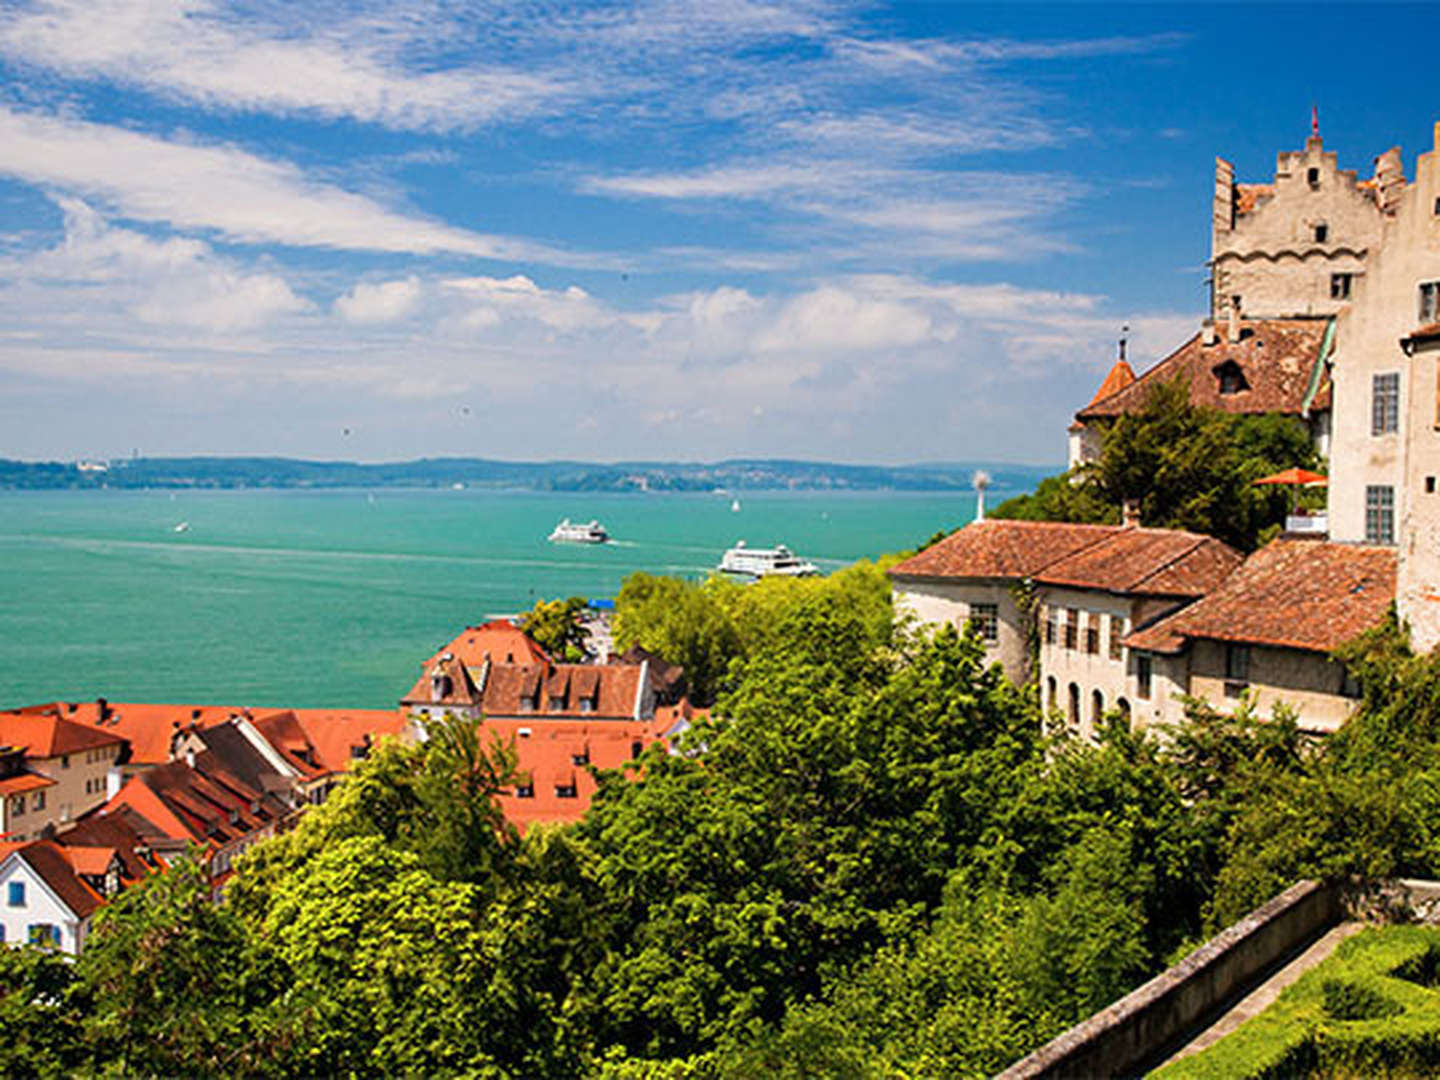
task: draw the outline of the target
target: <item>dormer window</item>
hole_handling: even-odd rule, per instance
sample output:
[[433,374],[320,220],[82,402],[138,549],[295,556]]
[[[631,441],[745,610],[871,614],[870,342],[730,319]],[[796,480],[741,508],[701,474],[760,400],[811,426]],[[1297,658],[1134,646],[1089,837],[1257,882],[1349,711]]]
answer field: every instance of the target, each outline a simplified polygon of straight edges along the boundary
[[528,780],[524,782],[517,782],[515,789],[515,798],[534,798],[534,788],[533,781]]
[[1217,366],[1215,371],[1218,381],[1218,390],[1221,395],[1233,395],[1250,389],[1249,385],[1239,364],[1232,360]]
[[1328,225],[1323,223],[1314,225],[1314,242],[1321,244],[1326,243],[1328,239]]
[[588,746],[572,753],[572,764],[578,766],[588,765],[590,761]]
[[551,695],[548,699],[548,709],[551,711],[563,711],[565,707],[565,697],[557,695]]
[[573,780],[567,783],[556,783],[554,790],[556,798],[565,798],[572,799],[578,797],[578,791],[577,786]]

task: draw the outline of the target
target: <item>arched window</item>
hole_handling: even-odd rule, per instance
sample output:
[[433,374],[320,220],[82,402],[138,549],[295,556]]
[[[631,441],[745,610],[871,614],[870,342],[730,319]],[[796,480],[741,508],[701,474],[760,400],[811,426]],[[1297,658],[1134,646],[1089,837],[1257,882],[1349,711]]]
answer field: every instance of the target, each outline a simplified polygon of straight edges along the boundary
[[1104,712],[1104,700],[1102,692],[1097,689],[1092,692],[1091,709],[1091,722],[1092,728],[1098,728]]
[[1126,698],[1122,697],[1117,698],[1116,707],[1128,727],[1131,715],[1131,708],[1130,704]]
[[1058,686],[1057,681],[1053,675],[1047,679],[1047,696],[1046,703],[1048,709],[1053,710],[1058,707]]
[[1080,706],[1081,695],[1079,686],[1072,682],[1068,687],[1068,708],[1067,715],[1071,726],[1078,726],[1081,718]]

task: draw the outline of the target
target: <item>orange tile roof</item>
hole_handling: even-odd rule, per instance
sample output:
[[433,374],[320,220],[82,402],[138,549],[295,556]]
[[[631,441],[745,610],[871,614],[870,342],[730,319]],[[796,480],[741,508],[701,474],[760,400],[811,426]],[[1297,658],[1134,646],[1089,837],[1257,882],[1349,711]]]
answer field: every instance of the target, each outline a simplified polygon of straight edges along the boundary
[[31,773],[23,773],[0,780],[0,796],[16,795],[30,791],[54,786],[56,782],[46,777]]
[[1217,586],[1244,558],[1239,552],[1213,537],[1175,530],[994,519],[970,524],[930,548],[890,569],[893,578],[1033,580],[1047,585],[1139,595],[1185,597],[1202,596]]
[[40,706],[0,713],[0,744],[23,747],[28,757],[39,759],[51,758],[123,742],[125,737],[113,731],[93,729],[75,718],[68,705],[57,703],[49,706]]
[[1048,566],[1107,539],[1119,530],[1120,526],[1090,525],[1049,522],[991,519],[969,524],[923,551],[891,568],[889,572],[895,578],[958,578],[1022,579],[1033,576]]
[[176,704],[105,703],[104,711],[98,701],[75,703],[53,703],[18,710],[27,714],[57,711],[62,718],[92,729],[92,733],[124,739],[130,744],[129,762],[141,765],[159,764],[169,760],[171,741],[176,731],[192,724],[204,727],[223,722],[240,710],[225,706],[204,706]]
[[1262,201],[1273,197],[1275,188],[1273,183],[1240,183],[1235,185],[1236,191],[1236,210],[1237,216],[1252,213]]
[[468,667],[479,668],[487,656],[495,663],[548,663],[550,659],[547,653],[532,639],[507,619],[494,619],[478,626],[468,627],[453,640],[433,655],[425,664],[427,669],[447,652],[458,658]]
[[[466,664],[452,653],[442,653],[439,657],[426,663],[420,677],[410,691],[402,700],[402,704],[430,704],[457,707],[473,707],[479,705],[480,693]],[[437,675],[442,676],[448,684],[448,689],[437,697],[434,691],[434,682]]]
[[[481,707],[486,717],[565,717],[593,719],[633,719],[641,686],[642,666],[627,664],[590,665],[562,664],[546,667],[535,665],[496,665],[491,667],[481,698]],[[526,699],[537,701],[533,711],[527,711]],[[582,700],[594,703],[582,712]]]
[[[509,821],[522,829],[531,824],[575,821],[583,817],[597,786],[586,764],[574,762],[577,755],[588,758],[588,765],[600,770],[617,768],[633,758],[636,742],[643,748],[659,738],[667,726],[657,718],[657,722],[615,721],[573,722],[564,720],[486,719],[479,727],[483,739],[488,732],[507,744],[513,740],[518,759],[518,774],[532,783],[534,796],[522,798],[511,793],[500,796],[500,803]],[[575,797],[562,797],[556,793],[556,785],[574,785]]]
[[1124,594],[1189,597],[1203,596],[1215,588],[1244,560],[1240,552],[1212,537],[1182,531],[1130,527],[1117,529],[1105,539],[1037,571],[1033,576],[1036,581],[1048,585],[1100,590]]
[[[1219,339],[1215,345],[1204,345],[1202,335],[1198,333],[1123,389],[1102,400],[1094,401],[1076,414],[1078,421],[1108,419],[1143,409],[1151,387],[1178,377],[1187,380],[1192,403],[1241,414],[1269,413],[1300,415],[1320,353],[1328,319],[1241,319],[1241,340],[1232,344],[1227,339],[1225,326],[1218,327]],[[1220,393],[1219,369],[1232,362],[1237,366],[1246,388],[1227,394]],[[1311,408],[1329,408],[1330,385],[1326,376]]]
[[104,904],[104,900],[97,892],[81,879],[61,848],[52,841],[34,841],[19,849],[17,853],[67,906],[79,919],[84,919]]
[[1113,366],[1100,386],[1090,402],[1091,406],[1104,400],[1128,386],[1136,380],[1135,373],[1126,360],[1120,358]]
[[357,750],[363,750],[387,737],[401,738],[405,727],[405,713],[399,710],[352,710],[296,709],[292,713],[314,750],[319,767],[335,773],[346,771],[354,765]]
[[1253,554],[1214,592],[1168,618],[1126,637],[1127,646],[1176,652],[1175,639],[1202,638],[1328,652],[1382,621],[1395,597],[1397,556],[1395,548],[1280,538]]

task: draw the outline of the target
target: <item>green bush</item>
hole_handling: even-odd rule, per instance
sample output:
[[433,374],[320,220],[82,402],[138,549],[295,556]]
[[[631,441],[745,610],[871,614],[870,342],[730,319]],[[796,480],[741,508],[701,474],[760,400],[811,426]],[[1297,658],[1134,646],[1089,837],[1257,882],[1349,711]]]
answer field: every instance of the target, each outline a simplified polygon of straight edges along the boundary
[[1342,943],[1334,955],[1299,979],[1267,1010],[1206,1051],[1177,1061],[1151,1075],[1160,1080],[1277,1080],[1281,1078],[1419,1077],[1440,1074],[1440,991],[1431,987],[1440,953],[1440,928],[1406,926],[1367,930]]

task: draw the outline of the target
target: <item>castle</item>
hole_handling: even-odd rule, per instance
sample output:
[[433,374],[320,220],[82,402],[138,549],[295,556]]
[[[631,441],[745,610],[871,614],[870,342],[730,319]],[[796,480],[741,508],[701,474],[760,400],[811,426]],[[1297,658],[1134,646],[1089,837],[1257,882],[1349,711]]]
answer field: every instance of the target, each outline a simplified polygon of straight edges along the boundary
[[1440,126],[1436,123],[1431,151],[1419,155],[1414,180],[1406,179],[1400,147],[1376,156],[1369,179],[1339,168],[1336,154],[1325,149],[1316,124],[1303,150],[1280,152],[1272,182],[1238,183],[1232,163],[1217,157],[1212,213],[1210,314],[1194,338],[1137,379],[1122,358],[1071,430],[1071,466],[1093,460],[1105,422],[1140,405],[1150,384],[1182,374],[1190,381],[1192,398],[1227,411],[1289,413],[1309,422],[1318,450],[1330,460],[1327,517],[1330,540],[1395,547],[1398,557],[1397,605],[1418,650],[1429,651],[1440,640],[1440,224]]

